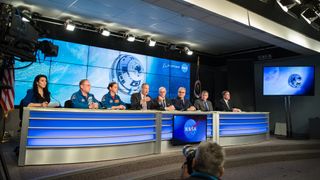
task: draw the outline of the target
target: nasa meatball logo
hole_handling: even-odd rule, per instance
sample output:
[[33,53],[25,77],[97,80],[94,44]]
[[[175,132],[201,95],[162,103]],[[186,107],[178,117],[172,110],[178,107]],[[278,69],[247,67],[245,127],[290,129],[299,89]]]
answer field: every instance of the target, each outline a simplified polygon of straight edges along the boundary
[[184,64],[181,65],[181,71],[185,73],[188,71],[188,65],[184,63]]
[[184,133],[186,137],[190,139],[191,138],[192,138],[196,135],[197,131],[197,127],[198,125],[195,120],[191,119],[187,120],[184,126]]
[[291,87],[296,88],[300,88],[302,85],[302,77],[298,74],[291,74],[288,79],[288,83]]
[[145,77],[144,68],[141,62],[135,57],[131,55],[125,54],[120,54],[114,61],[112,65],[111,77],[113,81],[118,83],[119,85],[119,91],[125,94],[130,95],[136,92],[140,91],[141,84],[145,82]]

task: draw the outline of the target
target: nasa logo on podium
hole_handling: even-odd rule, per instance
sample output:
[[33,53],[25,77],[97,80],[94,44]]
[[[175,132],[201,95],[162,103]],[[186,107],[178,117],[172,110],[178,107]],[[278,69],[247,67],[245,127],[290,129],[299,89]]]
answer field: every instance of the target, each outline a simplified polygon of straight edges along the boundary
[[194,137],[197,133],[197,124],[195,120],[191,119],[190,119],[186,121],[184,127],[184,133],[186,137],[190,139]]
[[141,84],[145,82],[145,76],[143,64],[135,57],[131,55],[125,54],[120,54],[114,61],[112,65],[111,77],[112,81],[117,82],[119,85],[119,91],[125,94],[130,95],[136,92],[139,92],[141,88]]

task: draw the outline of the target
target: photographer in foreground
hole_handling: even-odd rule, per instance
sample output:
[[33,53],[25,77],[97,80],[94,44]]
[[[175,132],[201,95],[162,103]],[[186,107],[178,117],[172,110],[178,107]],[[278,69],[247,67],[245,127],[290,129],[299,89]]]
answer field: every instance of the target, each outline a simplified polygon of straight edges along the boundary
[[191,180],[204,179],[219,180],[222,176],[224,172],[225,153],[222,147],[216,143],[212,142],[201,142],[199,146],[195,149],[190,146],[185,146],[183,150],[183,154],[184,154],[186,158],[186,162],[183,164],[181,178]]

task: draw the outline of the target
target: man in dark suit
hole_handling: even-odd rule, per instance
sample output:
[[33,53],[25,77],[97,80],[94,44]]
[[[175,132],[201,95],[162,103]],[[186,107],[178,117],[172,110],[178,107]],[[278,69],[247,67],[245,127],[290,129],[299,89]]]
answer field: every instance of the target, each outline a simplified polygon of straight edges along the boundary
[[201,98],[196,100],[194,104],[194,105],[197,110],[206,111],[213,111],[213,106],[210,100],[208,100],[209,95],[208,91],[204,90],[201,93]]
[[185,98],[186,93],[186,89],[184,87],[180,87],[178,90],[178,95],[174,100],[173,98],[172,102],[176,110],[185,111],[193,111],[197,110],[195,108],[188,99]]
[[131,109],[136,110],[143,110],[152,109],[153,105],[153,103],[152,98],[148,95],[149,91],[149,85],[147,83],[143,83],[141,87],[141,91],[137,93],[132,94],[131,97]]
[[175,108],[172,103],[170,99],[166,97],[166,88],[164,87],[160,87],[159,90],[159,95],[154,101],[155,109],[166,111],[171,111],[175,110]]
[[231,100],[230,101],[231,97],[231,96],[229,91],[224,91],[223,90],[222,95],[223,98],[219,100],[219,101],[216,108],[218,111],[222,111],[237,112],[241,112],[241,110],[235,107]]

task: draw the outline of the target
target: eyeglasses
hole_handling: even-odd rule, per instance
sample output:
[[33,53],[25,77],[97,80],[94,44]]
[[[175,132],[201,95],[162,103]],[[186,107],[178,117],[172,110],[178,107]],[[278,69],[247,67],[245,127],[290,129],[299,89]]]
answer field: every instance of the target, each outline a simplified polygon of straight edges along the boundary
[[180,93],[184,93],[186,92],[180,91],[177,92]]

